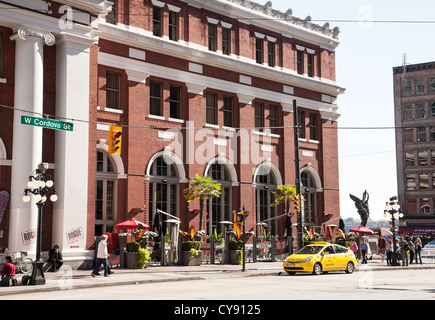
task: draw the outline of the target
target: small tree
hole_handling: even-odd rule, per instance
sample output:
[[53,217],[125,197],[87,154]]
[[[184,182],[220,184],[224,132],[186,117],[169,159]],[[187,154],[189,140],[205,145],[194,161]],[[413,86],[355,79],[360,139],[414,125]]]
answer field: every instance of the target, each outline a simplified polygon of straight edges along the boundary
[[275,195],[275,200],[271,205],[271,206],[275,206],[280,204],[280,203],[284,202],[285,206],[285,210],[288,215],[290,211],[290,203],[293,202],[296,195],[296,187],[291,185],[279,185],[277,186],[279,192],[270,191]]
[[221,184],[212,179],[210,176],[200,177],[197,173],[195,178],[191,178],[189,181],[190,186],[184,190],[185,198],[188,202],[195,200],[200,200],[200,221],[199,230],[203,230],[204,208],[205,200],[214,197],[220,197]]

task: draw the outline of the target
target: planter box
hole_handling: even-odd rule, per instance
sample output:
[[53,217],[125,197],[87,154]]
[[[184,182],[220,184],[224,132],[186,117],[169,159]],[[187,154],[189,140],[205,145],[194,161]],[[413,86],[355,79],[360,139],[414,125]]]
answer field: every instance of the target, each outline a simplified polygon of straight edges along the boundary
[[198,253],[196,256],[190,257],[192,256],[190,251],[182,251],[182,265],[187,266],[197,266],[201,265],[202,259],[202,251],[198,251]]
[[242,251],[243,250],[229,250],[229,259],[228,264],[232,264],[235,265],[239,264],[238,260],[240,255]]
[[138,268],[138,266],[139,254],[136,252],[125,252],[124,255],[124,267],[129,269]]

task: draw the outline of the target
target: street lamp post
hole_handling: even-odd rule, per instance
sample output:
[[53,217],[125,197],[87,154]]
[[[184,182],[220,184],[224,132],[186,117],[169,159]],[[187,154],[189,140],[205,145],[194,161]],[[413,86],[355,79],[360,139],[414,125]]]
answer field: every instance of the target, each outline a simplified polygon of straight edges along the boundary
[[401,264],[398,262],[397,255],[396,237],[395,232],[395,220],[403,217],[403,214],[398,203],[396,195],[395,197],[391,197],[389,202],[386,202],[386,204],[384,212],[384,218],[388,217],[387,213],[391,215],[392,225],[391,232],[392,230],[393,236],[393,250],[392,257],[391,266],[398,266]]
[[45,173],[48,168],[48,163],[40,163],[31,176],[29,176],[29,180],[27,184],[27,187],[24,191],[23,202],[30,202],[30,193],[34,195],[38,209],[37,239],[36,240],[36,256],[33,262],[33,267],[32,274],[29,281],[30,285],[45,285],[45,279],[43,269],[44,262],[41,258],[42,222],[42,209],[48,197],[51,193],[50,199],[52,202],[56,202],[58,198],[55,190],[51,175],[45,174]]

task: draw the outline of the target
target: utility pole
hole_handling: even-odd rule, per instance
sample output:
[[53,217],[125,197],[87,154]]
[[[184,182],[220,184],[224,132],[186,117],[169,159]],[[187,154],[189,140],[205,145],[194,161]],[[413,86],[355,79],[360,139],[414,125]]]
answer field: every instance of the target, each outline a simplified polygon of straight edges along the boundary
[[[302,204],[301,191],[300,165],[299,150],[299,127],[298,122],[297,101],[293,99],[293,105],[294,127],[294,137],[295,159],[295,176],[296,192],[299,197]],[[298,249],[303,248],[303,232],[302,209],[302,205],[299,211],[297,213],[297,231]]]

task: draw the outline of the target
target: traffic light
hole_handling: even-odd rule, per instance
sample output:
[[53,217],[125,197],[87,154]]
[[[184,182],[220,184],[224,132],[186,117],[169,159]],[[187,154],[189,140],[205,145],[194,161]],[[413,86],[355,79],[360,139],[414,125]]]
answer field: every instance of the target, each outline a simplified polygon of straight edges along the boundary
[[109,149],[109,154],[121,154],[121,149],[122,131],[122,127],[118,126],[110,126],[110,130]]
[[243,223],[244,221],[244,213],[243,211],[241,212],[237,212],[234,216],[234,222],[239,223]]
[[301,202],[299,194],[294,197],[294,208],[297,213],[300,213],[301,211]]

